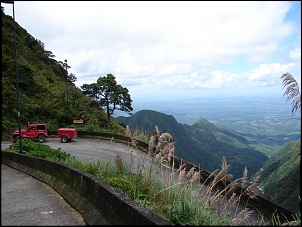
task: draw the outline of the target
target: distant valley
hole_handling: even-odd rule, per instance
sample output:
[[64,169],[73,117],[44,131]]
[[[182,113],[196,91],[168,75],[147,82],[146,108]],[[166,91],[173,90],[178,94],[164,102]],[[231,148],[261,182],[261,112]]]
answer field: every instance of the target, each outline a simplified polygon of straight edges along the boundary
[[[192,125],[201,118],[206,119],[217,126],[222,126],[239,132],[251,141],[256,142],[250,145],[255,149],[263,153],[269,157],[280,149],[286,142],[293,140],[298,141],[301,137],[301,113],[298,112],[292,116],[290,103],[286,103],[283,97],[238,97],[234,98],[203,98],[185,99],[174,102],[166,102],[162,101],[154,102],[133,102],[134,113],[141,110],[154,110],[168,115],[172,115],[179,123],[183,124]],[[127,116],[117,112],[115,116]]]

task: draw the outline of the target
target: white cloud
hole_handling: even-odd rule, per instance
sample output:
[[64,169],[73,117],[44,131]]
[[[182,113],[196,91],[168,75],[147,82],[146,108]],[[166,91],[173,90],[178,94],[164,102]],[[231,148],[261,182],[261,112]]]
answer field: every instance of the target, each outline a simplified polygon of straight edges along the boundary
[[203,70],[199,72],[194,72],[190,74],[176,74],[168,76],[164,76],[164,74],[158,77],[151,77],[145,81],[145,85],[149,85],[150,87],[175,88],[223,88],[227,87],[231,88],[242,87],[249,88],[253,87],[276,86],[281,85],[280,78],[285,72],[290,72],[297,66],[293,63],[285,64],[273,63],[271,64],[262,64],[256,69],[247,72],[241,73],[234,73],[226,71],[221,71],[208,69],[207,71]]
[[[98,77],[111,73],[115,75],[119,83],[132,89],[145,91],[146,87],[173,88],[217,88],[242,86],[249,88],[256,86],[271,86],[279,84],[282,73],[289,72],[301,78],[301,31],[297,28],[301,19],[301,10],[297,21],[293,20],[289,21],[287,17],[294,3],[287,1],[175,1],[130,2],[126,1],[77,1],[71,2],[15,1],[16,21],[36,38],[45,43],[45,49],[51,50],[58,60],[68,59],[68,63],[71,67],[70,72],[74,73],[78,79],[75,85],[80,86],[84,83],[96,82]],[[245,72],[235,72],[223,68],[228,66],[244,68]]]
[[301,49],[294,49],[296,50],[291,50],[289,54],[290,58],[294,60],[299,61],[300,60],[301,62]]
[[278,63],[273,63],[271,64],[261,64],[258,69],[247,73],[246,76],[246,86],[272,86],[280,84],[281,85],[280,81],[280,77],[285,73],[291,71],[291,69],[295,66],[292,62],[286,65],[282,65]]

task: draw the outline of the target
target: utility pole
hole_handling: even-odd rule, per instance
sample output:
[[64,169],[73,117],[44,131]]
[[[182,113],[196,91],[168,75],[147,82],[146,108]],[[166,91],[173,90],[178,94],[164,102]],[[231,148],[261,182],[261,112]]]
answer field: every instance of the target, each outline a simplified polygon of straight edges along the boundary
[[66,74],[66,84],[67,98],[67,108],[68,122],[68,126],[70,129],[70,122],[69,107],[69,103],[68,88],[68,75],[67,64],[67,60],[64,60],[65,64]]
[[16,82],[16,89],[17,103],[18,121],[19,134],[20,150],[19,150],[22,155],[22,142],[21,125],[21,118],[20,107],[19,90],[18,73],[17,53],[16,36],[16,26],[15,17],[14,6],[14,1],[1,1],[1,2],[13,5],[13,9],[14,31],[14,46],[15,64]]

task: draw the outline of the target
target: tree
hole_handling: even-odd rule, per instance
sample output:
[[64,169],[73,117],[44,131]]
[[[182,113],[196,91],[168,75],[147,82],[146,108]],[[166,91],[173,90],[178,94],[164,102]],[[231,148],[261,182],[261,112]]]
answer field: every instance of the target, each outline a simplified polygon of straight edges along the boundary
[[74,75],[76,74],[70,73],[67,78],[67,81],[73,83],[77,81],[77,77]]
[[97,83],[88,84],[84,84],[81,87],[83,93],[99,103],[103,107],[107,114],[108,123],[110,122],[110,118],[114,111],[118,110],[129,113],[131,116],[131,112],[133,109],[131,105],[132,101],[129,93],[127,88],[125,88],[118,84],[115,79],[115,76],[111,74],[107,74],[107,76],[101,77],[98,78]]
[[286,89],[283,95],[283,97],[286,96],[286,102],[292,100],[291,105],[292,103],[292,114],[297,111],[298,108],[301,108],[301,95],[299,89],[298,83],[290,73],[286,73],[281,76],[283,86],[283,90],[286,86]]

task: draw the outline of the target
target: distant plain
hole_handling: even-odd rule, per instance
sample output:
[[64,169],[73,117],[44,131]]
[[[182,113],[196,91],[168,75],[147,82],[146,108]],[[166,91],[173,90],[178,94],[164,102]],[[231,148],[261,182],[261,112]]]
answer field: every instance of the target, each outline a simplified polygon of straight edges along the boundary
[[[241,133],[248,139],[256,142],[259,138],[266,139],[268,142],[263,142],[258,146],[254,144],[254,148],[264,153],[268,156],[280,149],[285,143],[291,140],[297,141],[301,139],[301,111],[292,114],[291,110],[291,106],[289,102],[287,104],[283,97],[230,97],[228,98],[205,98],[183,99],[173,102],[158,101],[133,102],[133,113],[142,110],[154,110],[165,114],[174,116],[177,122],[183,124],[192,125],[201,118],[204,118],[217,126],[223,126]],[[114,116],[129,116],[118,112]]]

